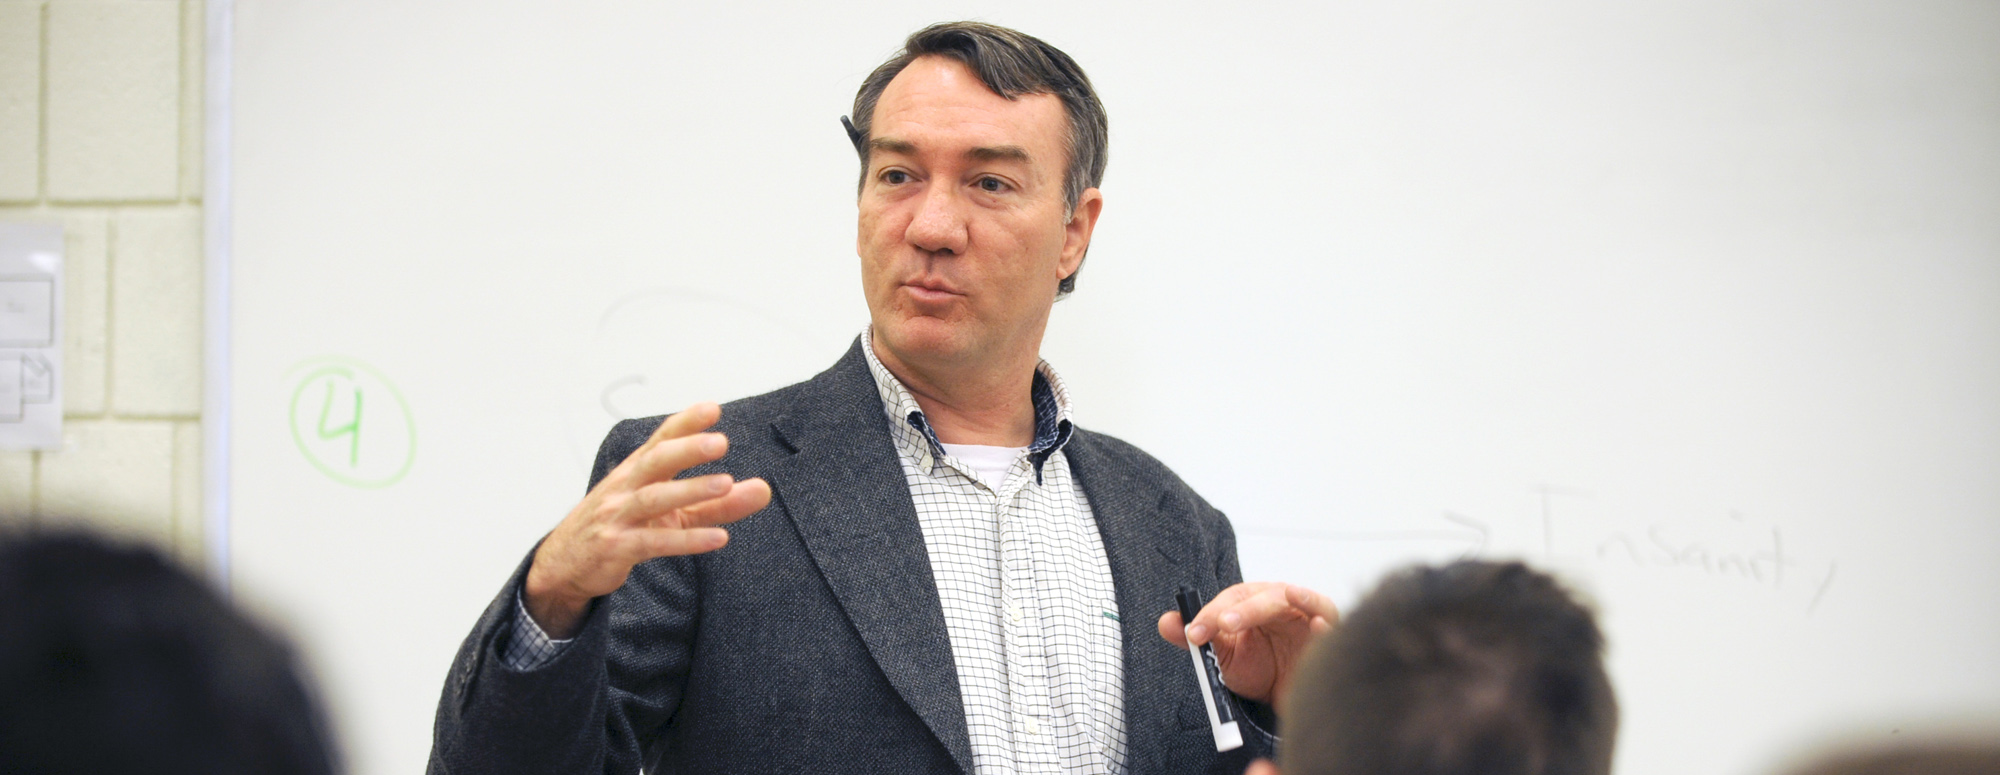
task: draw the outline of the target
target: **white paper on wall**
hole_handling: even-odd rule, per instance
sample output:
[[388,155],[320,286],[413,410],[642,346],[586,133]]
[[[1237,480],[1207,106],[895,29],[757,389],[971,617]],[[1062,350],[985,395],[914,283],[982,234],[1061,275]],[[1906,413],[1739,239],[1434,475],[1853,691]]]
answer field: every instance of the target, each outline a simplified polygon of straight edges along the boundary
[[63,273],[63,235],[59,224],[0,222],[0,449],[58,449],[61,445],[61,385]]

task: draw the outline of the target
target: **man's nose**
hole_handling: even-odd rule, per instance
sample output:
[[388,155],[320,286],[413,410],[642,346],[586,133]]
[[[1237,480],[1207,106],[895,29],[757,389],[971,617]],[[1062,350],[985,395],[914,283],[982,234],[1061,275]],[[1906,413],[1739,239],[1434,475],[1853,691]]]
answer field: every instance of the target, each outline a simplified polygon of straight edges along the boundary
[[968,237],[964,209],[966,203],[952,186],[931,186],[923,193],[906,231],[906,238],[910,244],[927,252],[945,252],[963,254]]

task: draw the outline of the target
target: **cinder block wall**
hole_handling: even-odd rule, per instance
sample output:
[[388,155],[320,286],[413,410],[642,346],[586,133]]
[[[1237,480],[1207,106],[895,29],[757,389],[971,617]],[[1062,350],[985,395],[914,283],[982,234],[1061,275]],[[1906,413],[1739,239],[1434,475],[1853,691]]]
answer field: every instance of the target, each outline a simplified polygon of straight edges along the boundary
[[46,525],[81,518],[111,531],[156,542],[195,564],[201,561],[202,214],[203,8],[198,0],[0,0],[0,219],[60,222],[65,230],[64,448],[56,452],[0,452],[0,510],[8,519]]

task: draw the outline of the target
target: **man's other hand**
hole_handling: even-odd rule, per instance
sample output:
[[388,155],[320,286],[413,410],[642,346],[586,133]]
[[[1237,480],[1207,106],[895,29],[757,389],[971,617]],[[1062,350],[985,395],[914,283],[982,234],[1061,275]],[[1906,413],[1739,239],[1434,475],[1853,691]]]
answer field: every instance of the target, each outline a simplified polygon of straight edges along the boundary
[[1338,620],[1338,613],[1328,598],[1308,588],[1277,582],[1245,582],[1224,589],[1184,626],[1178,611],[1170,611],[1160,617],[1157,627],[1163,638],[1186,650],[1192,644],[1212,643],[1226,686],[1238,696],[1274,706],[1280,705],[1296,663],[1314,636],[1330,631]]
[[1259,758],[1251,763],[1251,764],[1246,770],[1244,775],[1283,775],[1272,760],[1264,758]]
[[553,639],[570,638],[578,631],[591,600],[620,588],[635,565],[652,558],[710,552],[727,544],[727,531],[715,526],[735,521],[764,508],[772,498],[769,485],[761,479],[735,481],[727,473],[675,480],[683,470],[723,458],[729,443],[721,433],[702,433],[720,418],[720,406],[703,402],[667,418],[649,439],[603,478],[538,547],[525,580],[524,603],[536,623]]

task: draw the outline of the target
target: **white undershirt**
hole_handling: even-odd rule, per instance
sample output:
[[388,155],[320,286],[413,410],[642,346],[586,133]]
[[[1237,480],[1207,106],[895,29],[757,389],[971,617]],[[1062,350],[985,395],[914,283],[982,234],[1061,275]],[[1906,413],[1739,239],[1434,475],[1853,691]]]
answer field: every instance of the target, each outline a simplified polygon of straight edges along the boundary
[[947,454],[973,468],[988,488],[997,492],[1004,488],[1008,472],[1018,458],[1027,452],[1028,447],[1009,447],[955,444],[939,442]]

